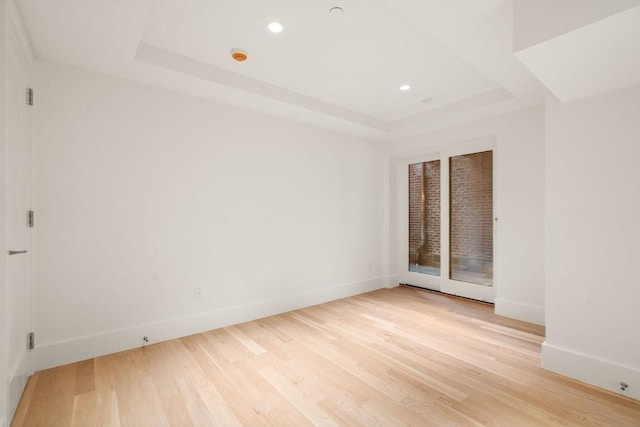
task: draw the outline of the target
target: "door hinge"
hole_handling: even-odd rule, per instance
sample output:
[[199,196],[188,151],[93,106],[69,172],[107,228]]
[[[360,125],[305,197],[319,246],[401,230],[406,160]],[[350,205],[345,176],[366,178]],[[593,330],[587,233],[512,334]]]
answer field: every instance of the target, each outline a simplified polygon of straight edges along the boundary
[[35,220],[34,217],[34,212],[33,210],[29,210],[27,214],[27,226],[30,227],[34,227]]
[[34,332],[31,332],[27,334],[27,349],[29,350],[33,350],[35,347],[35,339]]
[[27,100],[27,105],[33,106],[34,104],[34,92],[32,88],[27,88],[27,92],[26,96]]

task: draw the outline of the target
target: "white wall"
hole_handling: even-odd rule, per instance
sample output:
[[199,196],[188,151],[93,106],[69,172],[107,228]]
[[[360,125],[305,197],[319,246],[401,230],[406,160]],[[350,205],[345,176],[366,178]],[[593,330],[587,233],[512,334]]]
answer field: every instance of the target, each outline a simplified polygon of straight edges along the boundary
[[546,117],[546,178],[546,312],[547,334],[542,355],[543,367],[619,393],[619,381],[625,381],[631,385],[624,394],[640,399],[640,288],[638,274],[640,259],[640,87],[634,87],[566,104],[548,102]]
[[544,112],[542,108],[531,108],[419,136],[390,144],[389,197],[390,202],[389,257],[388,275],[390,282],[397,281],[397,215],[395,211],[397,187],[395,180],[397,159],[433,152],[439,148],[476,140],[495,139],[496,212],[497,222],[496,255],[494,268],[497,296],[495,302],[495,313],[539,324],[544,324]]
[[[36,295],[37,369],[141,345],[144,334],[152,341],[167,339],[379,288],[381,284],[382,160],[380,148],[373,143],[291,121],[55,63],[39,61],[36,68],[37,102],[36,140],[38,145],[37,216],[39,263]],[[204,296],[194,297],[194,286],[203,286]]]

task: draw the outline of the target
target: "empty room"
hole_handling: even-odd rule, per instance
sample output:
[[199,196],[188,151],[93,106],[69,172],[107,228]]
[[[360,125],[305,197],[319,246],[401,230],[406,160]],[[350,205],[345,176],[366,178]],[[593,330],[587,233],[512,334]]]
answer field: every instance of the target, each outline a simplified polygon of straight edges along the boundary
[[640,112],[640,0],[0,0],[0,353],[0,427],[75,426],[506,426],[640,426]]

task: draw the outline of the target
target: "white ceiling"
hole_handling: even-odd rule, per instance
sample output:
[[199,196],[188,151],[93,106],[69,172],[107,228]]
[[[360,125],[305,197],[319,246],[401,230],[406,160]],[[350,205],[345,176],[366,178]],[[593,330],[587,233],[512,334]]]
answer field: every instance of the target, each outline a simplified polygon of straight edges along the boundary
[[[417,1],[413,0],[365,1],[279,1],[257,0],[233,1],[199,0],[17,0],[36,56],[80,66],[131,79],[278,115],[373,139],[390,140],[544,102],[544,87],[513,53],[513,1]],[[248,51],[249,59],[241,63],[231,60],[230,48],[241,47]],[[272,20],[284,24],[284,32],[277,34],[269,33],[267,26]],[[327,12],[336,5],[344,9],[343,16],[332,16]],[[411,91],[401,92],[398,87],[403,84],[411,84]]]
[[[640,84],[640,7],[635,7],[555,37],[520,51],[515,54],[544,84],[561,102],[569,102],[596,94]],[[548,64],[555,64],[550,68]]]

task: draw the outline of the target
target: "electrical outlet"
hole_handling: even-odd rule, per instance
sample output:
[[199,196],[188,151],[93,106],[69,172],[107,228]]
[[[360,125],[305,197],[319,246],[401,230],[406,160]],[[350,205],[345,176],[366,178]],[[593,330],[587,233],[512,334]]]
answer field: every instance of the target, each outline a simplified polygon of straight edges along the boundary
[[194,289],[194,296],[197,298],[199,298],[203,296],[203,288],[200,286],[195,286]]

